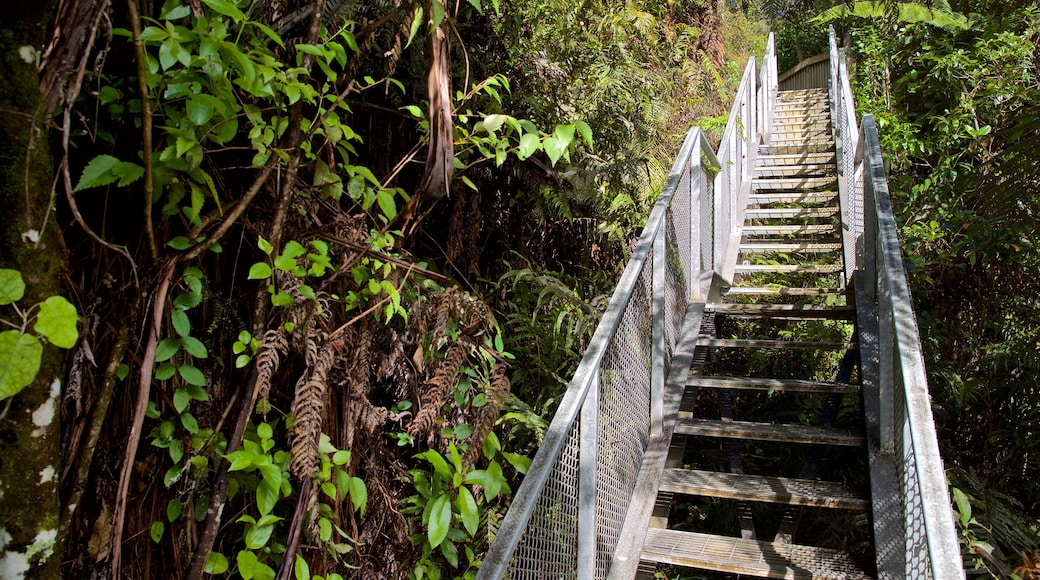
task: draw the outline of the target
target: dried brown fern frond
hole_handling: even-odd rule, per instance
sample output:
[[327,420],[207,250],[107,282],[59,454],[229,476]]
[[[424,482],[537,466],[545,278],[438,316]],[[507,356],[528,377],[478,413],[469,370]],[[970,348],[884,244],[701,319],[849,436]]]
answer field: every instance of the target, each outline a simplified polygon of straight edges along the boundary
[[[290,435],[290,470],[299,478],[313,477],[321,465],[318,449],[327,390],[327,375],[337,357],[337,353],[342,347],[338,340],[327,342],[318,348],[313,340],[308,338],[308,367],[297,383],[295,396],[292,405],[292,412],[295,420]],[[312,360],[311,351],[315,353]]]
[[430,440],[437,435],[437,419],[440,415],[449,393],[458,381],[461,367],[468,361],[471,344],[467,339],[461,339],[450,347],[443,359],[438,362],[432,378],[425,383],[421,397],[421,407],[407,428],[407,432],[414,437],[424,435]]
[[265,333],[255,356],[255,363],[257,371],[257,381],[256,386],[259,400],[266,401],[269,395],[272,376],[279,366],[281,358],[288,352],[288,343],[281,330],[269,329]]
[[[494,366],[488,386],[484,393],[487,399],[487,403],[478,409],[472,418],[471,423],[475,429],[471,437],[473,441],[482,443],[497,421],[501,407],[509,394],[511,386],[510,381],[506,374],[507,365],[499,363]],[[482,450],[482,445],[472,444],[463,457],[464,466],[473,466],[479,458]]]

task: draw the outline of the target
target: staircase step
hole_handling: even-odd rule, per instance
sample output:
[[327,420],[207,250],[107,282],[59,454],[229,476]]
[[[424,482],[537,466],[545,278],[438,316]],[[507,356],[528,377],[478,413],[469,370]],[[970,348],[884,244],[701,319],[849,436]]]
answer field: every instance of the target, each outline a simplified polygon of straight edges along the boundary
[[843,246],[839,243],[828,243],[806,242],[799,243],[789,242],[750,242],[741,244],[739,248],[741,253],[823,253],[837,251]]
[[745,225],[742,229],[742,233],[747,236],[774,235],[818,234],[827,233],[834,233],[838,230],[834,225],[824,224],[814,224],[810,225],[789,225],[749,226]]
[[758,146],[760,155],[801,155],[817,153],[825,153],[834,151],[834,143],[827,141],[823,141],[812,143],[799,142],[793,143],[777,143],[772,141],[768,144]]
[[836,288],[804,287],[766,287],[732,286],[724,292],[729,295],[764,296],[774,295],[787,296],[826,296],[830,295],[839,296],[846,294],[844,290]]
[[818,203],[833,202],[837,201],[837,192],[833,191],[817,191],[813,192],[803,191],[798,192],[784,192],[752,193],[749,197],[748,205],[760,205],[780,203]]
[[829,319],[840,319],[851,320],[855,319],[856,311],[854,306],[798,304],[773,304],[763,303],[751,304],[729,303],[712,303],[707,305],[705,311],[735,317],[757,317],[780,318],[791,320]]
[[675,432],[683,435],[782,442],[791,443],[818,444],[857,447],[865,445],[865,437],[861,432],[840,428],[784,424],[778,424],[691,418],[685,418],[677,420]]
[[860,386],[841,383],[830,383],[804,380],[749,377],[694,376],[688,378],[687,385],[702,388],[710,388],[740,390],[757,390],[782,391],[830,394],[828,393],[855,394],[860,391]]
[[763,219],[789,219],[812,218],[827,218],[837,216],[840,208],[829,206],[828,207],[806,208],[750,208],[746,210],[745,215],[746,220]]
[[767,177],[808,176],[832,176],[836,174],[837,170],[835,164],[817,164],[781,165],[757,166],[754,170],[753,174],[755,178]]
[[861,510],[871,507],[868,499],[841,483],[791,478],[758,476],[697,470],[666,469],[662,477],[659,490],[678,494],[703,496],[726,499],[818,507],[836,509],[848,509]]
[[760,166],[785,165],[792,165],[804,163],[823,163],[836,164],[836,156],[834,152],[819,152],[817,153],[789,154],[761,155],[757,156],[756,163]]
[[760,191],[773,191],[780,190],[784,191],[823,188],[835,189],[837,186],[837,179],[833,176],[828,176],[824,177],[779,178],[753,178],[752,183],[753,190]]
[[794,544],[767,542],[699,533],[662,529],[649,529],[640,559],[647,561],[728,573],[770,578],[801,580],[805,579],[864,580],[870,578],[852,559],[847,553],[841,551]]
[[781,273],[816,273],[821,274],[841,272],[844,268],[842,264],[737,264],[734,272],[743,273],[760,273],[764,272]]
[[824,350],[834,349],[846,350],[857,343],[845,342],[779,340],[757,339],[724,339],[703,337],[697,340],[696,345],[699,346],[719,348],[745,348],[768,349],[786,349],[809,350],[815,349]]

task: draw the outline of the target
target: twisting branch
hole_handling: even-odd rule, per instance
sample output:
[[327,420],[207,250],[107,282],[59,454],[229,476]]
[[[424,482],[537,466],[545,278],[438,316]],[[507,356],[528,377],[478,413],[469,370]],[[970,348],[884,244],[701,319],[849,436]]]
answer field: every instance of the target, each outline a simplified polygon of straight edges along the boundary
[[133,460],[136,455],[150,396],[156,352],[167,296],[177,260],[171,260],[165,267],[153,298],[152,317],[147,336],[147,341],[140,370],[137,398],[135,403],[133,421],[127,439],[128,443],[119,478],[112,536],[111,578],[119,578],[123,529],[129,492],[130,475],[133,467]]
[[147,83],[147,75],[143,43],[141,39],[141,26],[138,0],[127,0],[136,60],[138,87],[141,102],[142,138],[144,173],[143,179],[144,199],[144,213],[145,229],[151,256],[153,261],[158,259],[158,248],[155,237],[152,215],[153,198],[152,157],[152,112]]

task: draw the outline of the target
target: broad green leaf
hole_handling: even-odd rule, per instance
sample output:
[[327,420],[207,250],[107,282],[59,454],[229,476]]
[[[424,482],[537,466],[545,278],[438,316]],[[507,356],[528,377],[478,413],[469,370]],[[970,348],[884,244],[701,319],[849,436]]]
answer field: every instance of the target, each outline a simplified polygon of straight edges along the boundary
[[185,364],[178,367],[178,373],[184,380],[190,384],[202,387],[206,384],[205,377],[201,371],[194,366]]
[[443,542],[447,535],[450,528],[452,513],[451,507],[447,493],[442,493],[432,503],[429,522],[428,537],[431,547],[437,547]]
[[255,553],[247,550],[240,550],[236,556],[239,572],[244,580],[272,580],[276,577],[274,570],[265,564],[259,562]]
[[266,525],[264,526],[251,526],[245,534],[245,543],[247,548],[255,550],[262,548],[266,545],[270,538],[274,529],[274,525]]
[[35,336],[28,334],[22,334],[14,330],[0,332],[0,400],[13,396],[33,382],[39,370],[43,347]]
[[451,540],[443,541],[440,546],[442,554],[444,555],[445,559],[450,566],[454,567],[458,567],[458,551],[454,544]]
[[966,527],[972,516],[972,508],[968,497],[959,488],[951,488],[962,528]]
[[20,271],[11,269],[0,269],[0,305],[7,305],[19,300],[24,296],[25,285]]
[[424,10],[420,2],[416,4],[407,42],[406,47],[410,45],[423,21],[424,21]]
[[112,168],[119,164],[120,160],[110,155],[100,155],[93,158],[84,169],[79,181],[74,190],[78,192],[84,189],[106,185],[116,181],[117,177],[111,173]]
[[194,416],[189,413],[182,413],[180,416],[180,420],[183,427],[190,433],[194,435],[199,432],[199,426],[197,420]]
[[408,105],[403,108],[415,117],[421,119],[425,117],[422,111],[418,106],[412,105]]
[[264,262],[258,262],[251,265],[248,275],[248,279],[267,279],[271,277],[273,272],[270,266]]
[[354,510],[363,515],[367,502],[368,496],[367,487],[365,483],[361,478],[355,477],[351,477],[349,481],[349,492]]
[[521,454],[506,452],[501,453],[509,463],[521,474],[526,474],[532,462],[531,458],[528,457]]
[[237,7],[234,2],[227,0],[202,0],[202,2],[215,11],[225,16],[227,16],[238,22],[245,20],[245,16]]
[[227,558],[222,554],[218,552],[212,551],[208,556],[204,571],[209,574],[217,575],[225,573],[228,569],[229,565]]
[[384,215],[389,220],[393,220],[397,214],[397,210],[392,191],[388,190],[380,190],[377,194],[377,202]]
[[525,133],[520,140],[518,152],[518,156],[522,161],[534,154],[540,148],[540,140],[538,135],[534,133]]
[[120,162],[111,169],[111,175],[117,179],[117,186],[124,187],[136,181],[142,177],[144,173],[144,168],[140,165],[130,162]]
[[191,245],[191,243],[186,236],[178,236],[174,238],[167,242],[167,246],[177,250],[187,250]]
[[166,361],[173,357],[179,350],[181,344],[179,340],[174,338],[165,338],[156,346],[155,361],[160,362]]
[[159,381],[170,379],[175,374],[176,370],[172,364],[168,362],[164,362],[159,365],[154,374],[154,378]]
[[211,120],[214,114],[215,108],[214,103],[205,97],[209,95],[196,95],[189,98],[186,103],[186,110],[188,118],[195,124],[200,126],[205,124]]
[[470,536],[475,536],[478,528],[480,516],[474,497],[468,488],[464,487],[460,487],[459,492],[456,498],[456,507],[461,518],[464,527],[469,532]]
[[168,502],[166,511],[168,521],[172,522],[176,520],[182,513],[183,503],[179,500],[174,499]]
[[173,401],[175,410],[179,413],[183,413],[187,408],[191,398],[187,391],[184,389],[178,389],[174,392]]
[[485,497],[489,502],[500,494],[505,482],[501,466],[496,461],[491,461],[487,469],[487,478],[484,485]]
[[190,336],[184,336],[181,340],[181,344],[185,351],[186,351],[192,356],[196,358],[207,358],[208,354],[206,347],[201,341],[194,337]]
[[152,522],[150,529],[150,536],[154,543],[159,543],[162,539],[165,530],[165,526],[163,522],[159,521]]
[[38,317],[34,328],[36,332],[44,336],[53,344],[62,348],[72,348],[78,339],[78,330],[76,326],[77,316],[75,307],[64,298],[60,296],[51,296],[41,303]]
[[585,121],[579,120],[574,122],[574,124],[586,145],[591,149],[593,145],[593,140],[591,128]]
[[566,152],[574,137],[575,129],[575,125],[557,125],[552,136],[544,141],[544,148],[546,153],[549,157],[551,162],[554,166],[561,156]]
[[191,324],[186,313],[182,310],[178,309],[174,309],[171,314],[171,321],[176,333],[182,337],[190,336]]
[[446,481],[451,481],[452,477],[451,469],[443,456],[435,450],[431,449],[418,454],[417,457],[424,459],[434,467],[436,474]]
[[279,493],[277,489],[272,487],[265,479],[258,484],[256,493],[257,505],[262,516],[271,513],[279,498]]
[[489,133],[493,133],[499,129],[503,125],[506,120],[507,116],[500,114],[492,114],[484,118],[484,127]]
[[433,0],[430,2],[432,19],[431,28],[434,29],[439,28],[446,14],[446,9],[443,0]]
[[299,554],[297,554],[294,565],[294,575],[297,580],[311,580],[311,577],[308,564],[304,558]]

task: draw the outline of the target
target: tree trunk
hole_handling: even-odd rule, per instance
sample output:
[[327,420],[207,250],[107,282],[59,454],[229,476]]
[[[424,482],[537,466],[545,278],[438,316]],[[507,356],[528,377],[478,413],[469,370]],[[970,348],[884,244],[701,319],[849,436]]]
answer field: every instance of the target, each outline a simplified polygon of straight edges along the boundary
[[[32,305],[60,292],[60,260],[54,211],[49,212],[54,168],[48,147],[48,123],[42,114],[37,65],[55,0],[18,2],[6,7],[0,34],[0,132],[5,137],[0,147],[0,241],[0,267],[20,270],[27,287],[21,304]],[[58,578],[61,551],[56,544],[59,522],[58,477],[61,472],[59,461],[59,403],[62,387],[62,352],[47,344],[36,381],[9,400],[0,402],[0,579]]]

